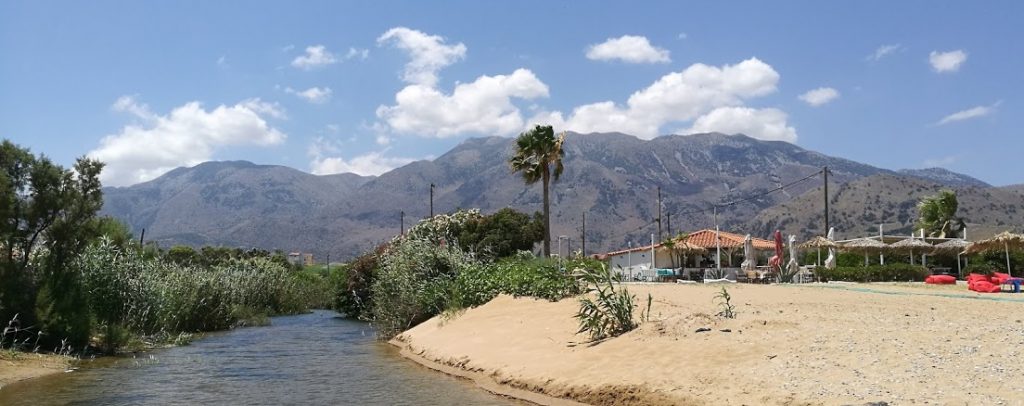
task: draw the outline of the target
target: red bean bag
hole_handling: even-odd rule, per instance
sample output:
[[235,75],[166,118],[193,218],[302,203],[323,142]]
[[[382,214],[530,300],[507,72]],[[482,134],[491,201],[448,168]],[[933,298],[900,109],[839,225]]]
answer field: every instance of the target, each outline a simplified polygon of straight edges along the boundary
[[932,275],[926,278],[925,283],[930,284],[956,284],[956,277],[949,275]]
[[1006,283],[1007,280],[1011,279],[1010,275],[1005,273],[995,272],[992,277],[992,282],[996,284],[1001,284]]
[[1000,292],[1000,287],[987,281],[977,281],[969,286],[969,289],[981,293],[996,293]]
[[977,281],[980,280],[985,281],[989,281],[989,277],[985,275],[973,273],[972,273],[965,279],[969,282]]

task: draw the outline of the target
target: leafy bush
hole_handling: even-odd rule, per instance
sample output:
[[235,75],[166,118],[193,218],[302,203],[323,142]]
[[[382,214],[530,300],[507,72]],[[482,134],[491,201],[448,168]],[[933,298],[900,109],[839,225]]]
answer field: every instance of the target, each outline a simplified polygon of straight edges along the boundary
[[439,245],[427,239],[408,238],[395,241],[380,259],[380,267],[372,288],[373,305],[371,310],[372,322],[379,337],[387,339],[440,313],[449,306],[454,281],[458,275],[480,265],[477,261],[454,244]]
[[630,294],[623,285],[617,290],[613,276],[603,266],[599,269],[592,269],[580,268],[574,271],[576,276],[585,284],[587,293],[592,294],[593,298],[588,296],[580,299],[580,309],[575,317],[579,320],[580,327],[577,333],[589,332],[591,340],[595,341],[617,336],[633,329],[639,324],[633,318],[633,311],[637,307],[634,303],[635,296]]
[[339,311],[352,318],[368,321],[372,318],[370,311],[373,305],[372,287],[376,279],[379,267],[379,259],[386,251],[389,245],[385,244],[377,247],[374,252],[361,255],[345,268],[336,270],[331,276],[334,289],[334,309]]
[[[583,288],[572,275],[560,268],[557,259],[534,259],[508,258],[495,263],[470,268],[456,276],[449,309],[458,309],[478,306],[489,301],[499,294],[506,294],[518,297],[531,297],[554,301],[567,297],[577,295],[583,292]],[[597,269],[594,264],[584,260],[565,261],[569,268],[586,268]]]
[[929,271],[924,267],[915,265],[903,264],[891,264],[887,265],[879,265],[852,267],[841,266],[831,270],[823,267],[819,267],[815,268],[815,274],[820,278],[824,280],[860,282],[922,281],[929,275]]

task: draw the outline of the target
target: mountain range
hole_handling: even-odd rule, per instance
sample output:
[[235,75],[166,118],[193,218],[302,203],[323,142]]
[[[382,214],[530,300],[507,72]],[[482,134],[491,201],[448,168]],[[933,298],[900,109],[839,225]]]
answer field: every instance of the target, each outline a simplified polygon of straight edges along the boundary
[[[971,223],[994,228],[1015,228],[1024,223],[1024,187],[997,188],[971,177],[939,168],[893,171],[822,154],[782,141],[761,141],[742,135],[707,134],[662,136],[648,141],[620,133],[568,134],[565,144],[565,172],[552,186],[552,236],[566,236],[566,248],[579,249],[585,212],[587,253],[596,253],[649,242],[651,233],[658,233],[658,196],[660,187],[662,234],[714,227],[715,221],[724,229],[766,237],[775,228],[804,237],[821,233],[823,215],[822,168],[828,166],[832,224],[844,235],[863,234],[886,222],[887,230],[909,232],[919,199],[942,188],[953,188],[961,197],[961,214]],[[282,166],[259,165],[243,161],[208,162],[189,168],[177,168],[151,181],[127,187],[104,188],[105,202],[102,213],[125,220],[137,235],[145,228],[146,239],[160,244],[217,245],[311,252],[320,260],[344,261],[400,233],[403,211],[406,229],[430,214],[430,184],[435,184],[434,213],[450,212],[460,208],[478,208],[487,213],[506,207],[529,212],[541,209],[541,186],[527,185],[506,164],[513,151],[514,139],[492,137],[468,139],[438,158],[414,162],[375,177],[346,174],[319,176]]]

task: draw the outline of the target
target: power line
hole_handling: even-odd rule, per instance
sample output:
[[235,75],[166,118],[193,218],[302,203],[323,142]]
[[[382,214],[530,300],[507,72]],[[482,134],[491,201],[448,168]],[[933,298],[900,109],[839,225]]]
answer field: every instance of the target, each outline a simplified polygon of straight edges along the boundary
[[[668,217],[674,215],[678,218],[694,214],[706,213],[721,208],[730,207],[775,193],[811,179],[823,173],[825,170],[819,170],[804,177],[766,191],[741,198],[724,203],[717,204],[713,204],[706,208],[699,208],[680,212],[668,213]],[[659,218],[633,229],[618,234],[606,239],[608,241],[614,241],[640,231],[656,223],[660,223]]]

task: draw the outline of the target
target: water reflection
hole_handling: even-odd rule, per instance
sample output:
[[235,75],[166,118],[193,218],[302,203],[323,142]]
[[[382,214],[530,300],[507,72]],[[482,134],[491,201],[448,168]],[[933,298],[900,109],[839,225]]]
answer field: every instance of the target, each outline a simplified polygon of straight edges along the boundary
[[63,405],[274,404],[445,405],[510,405],[519,403],[492,395],[476,388],[470,383],[428,370],[400,357],[392,346],[375,341],[367,324],[338,318],[336,312],[318,311],[310,314],[274,318],[272,326],[242,329],[210,335],[187,346],[160,350],[135,358],[108,358],[84,362],[80,371],[13,384],[0,390],[0,405]]

